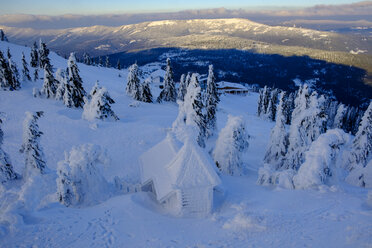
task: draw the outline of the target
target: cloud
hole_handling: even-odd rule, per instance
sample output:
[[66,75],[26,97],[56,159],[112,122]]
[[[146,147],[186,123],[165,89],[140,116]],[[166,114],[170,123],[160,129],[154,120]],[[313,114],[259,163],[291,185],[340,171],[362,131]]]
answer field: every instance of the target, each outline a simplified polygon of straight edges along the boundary
[[302,9],[258,10],[236,9],[217,8],[213,9],[189,10],[167,13],[119,14],[91,15],[75,15],[69,14],[56,16],[19,14],[11,15],[0,15],[0,25],[12,27],[18,27],[40,29],[57,29],[92,26],[97,25],[114,26],[118,26],[143,22],[148,21],[153,21],[169,19],[177,19],[181,20],[188,19],[225,18],[246,18],[255,21],[270,23],[270,20],[277,18],[285,19],[286,18],[297,17],[308,18],[327,17],[338,18],[343,20],[348,19],[356,19],[360,17],[372,21],[372,1],[365,1],[352,4],[336,5],[318,5],[313,7]]

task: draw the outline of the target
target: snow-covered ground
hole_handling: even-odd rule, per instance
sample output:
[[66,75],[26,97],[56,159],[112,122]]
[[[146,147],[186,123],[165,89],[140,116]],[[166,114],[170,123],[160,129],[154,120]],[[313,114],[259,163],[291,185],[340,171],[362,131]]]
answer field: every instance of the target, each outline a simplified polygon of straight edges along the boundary
[[[290,190],[260,186],[256,184],[258,170],[261,166],[267,143],[274,123],[258,118],[256,114],[258,94],[251,93],[246,96],[222,95],[217,118],[219,131],[226,123],[228,114],[242,116],[247,124],[247,131],[250,136],[249,147],[244,156],[245,176],[221,176],[221,191],[215,198],[213,213],[205,218],[182,218],[169,215],[158,205],[148,193],[141,192],[125,194],[115,193],[106,200],[96,205],[66,208],[57,201],[56,170],[58,162],[64,159],[64,152],[75,146],[88,143],[97,144],[106,149],[111,162],[103,168],[103,175],[111,183],[116,175],[134,185],[140,181],[138,157],[164,138],[177,116],[179,106],[169,103],[157,104],[141,103],[137,106],[129,106],[134,101],[125,94],[127,71],[95,67],[78,64],[87,93],[98,79],[116,102],[112,107],[120,121],[100,121],[90,122],[81,118],[82,109],[68,109],[59,101],[32,97],[32,87],[41,87],[42,81],[23,83],[21,91],[0,91],[0,109],[3,119],[4,143],[2,147],[9,155],[17,173],[22,174],[24,167],[23,155],[19,151],[22,141],[22,124],[26,111],[45,111],[39,122],[40,130],[44,133],[41,139],[49,171],[32,182],[18,182],[12,185],[5,185],[8,192],[0,188],[0,215],[2,219],[0,226],[0,247],[7,247],[372,247],[372,206],[367,204],[367,190],[345,184],[329,187],[325,186],[318,190]],[[4,53],[8,46],[20,69],[21,52],[24,51],[28,62],[30,52],[28,48],[0,42],[0,48]],[[64,68],[68,65],[66,60],[51,53],[52,65],[56,68]],[[212,137],[207,143],[207,152],[214,146],[217,137]],[[17,204],[12,204],[12,210],[6,209],[16,196],[20,196]],[[160,91],[152,87],[154,97],[158,95]]]

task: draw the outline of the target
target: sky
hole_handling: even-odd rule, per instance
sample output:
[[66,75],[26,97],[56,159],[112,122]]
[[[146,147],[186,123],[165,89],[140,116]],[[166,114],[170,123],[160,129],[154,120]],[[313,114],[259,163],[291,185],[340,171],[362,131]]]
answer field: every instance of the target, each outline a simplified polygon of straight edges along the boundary
[[55,1],[51,0],[0,0],[0,14],[24,14],[47,15],[78,14],[88,14],[135,13],[158,12],[177,11],[191,9],[216,8],[224,7],[227,8],[258,8],[303,7],[311,6],[319,4],[346,4],[355,2],[358,0],[312,0],[310,1],[298,0],[213,0],[139,0],[135,1],[131,0],[62,0]]

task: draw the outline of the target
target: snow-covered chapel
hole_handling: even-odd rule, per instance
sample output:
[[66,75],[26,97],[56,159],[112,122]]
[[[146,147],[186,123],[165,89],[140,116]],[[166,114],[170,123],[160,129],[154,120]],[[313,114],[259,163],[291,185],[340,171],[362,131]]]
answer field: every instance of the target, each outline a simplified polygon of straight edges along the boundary
[[185,216],[204,216],[211,212],[213,201],[213,195],[214,187],[220,184],[220,180],[213,167],[213,162],[194,141],[188,140],[183,144],[175,139],[170,133],[164,140],[143,154],[140,158],[142,187],[143,191],[148,191],[153,193],[157,201],[173,214]]

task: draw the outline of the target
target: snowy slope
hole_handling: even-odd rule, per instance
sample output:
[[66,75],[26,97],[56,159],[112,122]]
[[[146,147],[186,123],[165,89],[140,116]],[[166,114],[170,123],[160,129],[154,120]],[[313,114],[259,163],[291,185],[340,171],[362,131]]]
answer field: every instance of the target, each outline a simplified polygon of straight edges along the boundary
[[[6,113],[3,128],[5,134],[3,148],[10,156],[16,171],[21,174],[24,167],[23,157],[19,150],[22,140],[22,124],[26,111],[44,111],[45,115],[39,121],[40,130],[45,133],[41,138],[41,144],[44,149],[47,165],[50,169],[47,175],[40,177],[40,184],[44,183],[43,188],[33,187],[20,189],[22,182],[17,185],[7,185],[12,193],[22,192],[29,211],[22,211],[17,226],[4,222],[0,223],[0,247],[190,247],[370,247],[372,243],[372,207],[366,204],[367,190],[342,184],[331,188],[324,186],[320,191],[306,190],[289,190],[269,188],[256,185],[258,167],[262,166],[262,161],[273,123],[261,119],[256,116],[257,94],[252,93],[247,96],[223,96],[218,111],[218,129],[224,128],[228,114],[241,115],[247,123],[247,131],[251,136],[249,150],[243,155],[247,174],[241,177],[221,176],[223,192],[215,198],[215,210],[209,217],[198,219],[172,217],[163,211],[147,193],[117,194],[99,205],[77,208],[68,208],[56,202],[55,170],[59,161],[64,159],[64,151],[69,151],[74,146],[89,143],[97,144],[106,149],[112,162],[104,168],[104,175],[108,181],[112,181],[115,175],[134,183],[140,182],[138,157],[166,137],[167,131],[177,117],[178,107],[174,104],[150,104],[142,103],[137,107],[128,106],[133,102],[125,93],[127,71],[79,65],[85,89],[89,92],[97,79],[107,89],[114,100],[113,109],[120,119],[118,122],[98,121],[94,123],[81,119],[82,110],[70,109],[57,101],[32,97],[32,87],[41,87],[42,81],[23,83],[21,91],[0,91],[0,111]],[[29,61],[29,48],[0,42],[0,50],[5,51],[9,47],[14,58],[20,67],[21,51],[25,52],[27,61]],[[51,52],[52,65],[56,68],[65,68],[68,62]],[[38,202],[38,196],[44,191],[51,195]],[[207,146],[208,150],[212,148],[217,137],[212,137]],[[1,198],[0,206],[5,206],[7,198]],[[17,205],[13,213],[17,213],[17,209],[23,207]],[[153,91],[156,98],[159,91]],[[0,207],[0,217],[4,210]]]

